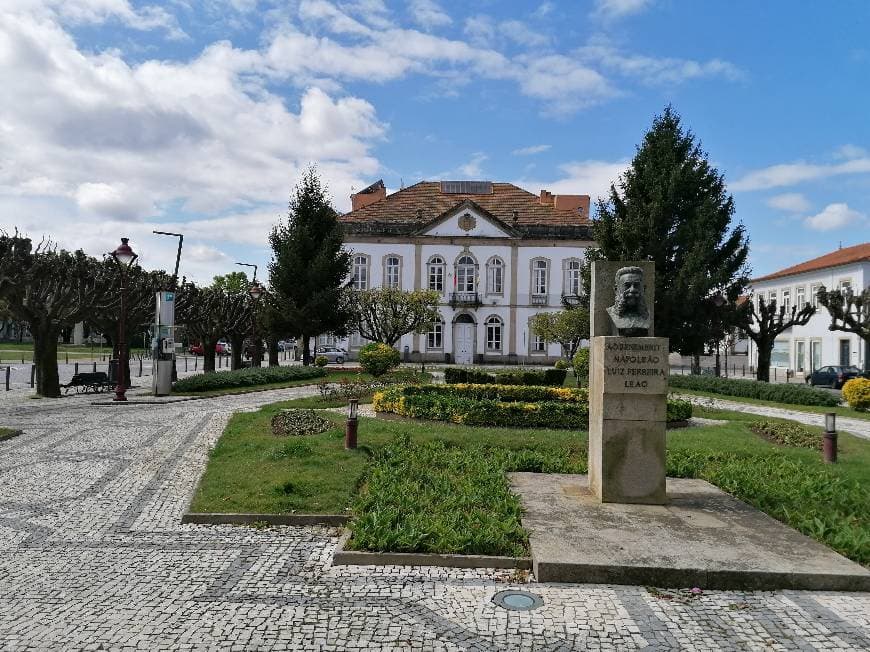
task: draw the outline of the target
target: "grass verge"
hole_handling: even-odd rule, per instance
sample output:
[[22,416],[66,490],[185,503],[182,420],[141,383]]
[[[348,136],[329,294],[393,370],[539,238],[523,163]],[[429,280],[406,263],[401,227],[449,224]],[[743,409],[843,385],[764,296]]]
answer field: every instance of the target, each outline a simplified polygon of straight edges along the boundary
[[705,391],[672,388],[673,394],[698,396],[754,405],[773,407],[787,410],[820,414],[833,412],[840,416],[857,419],[870,420],[870,412],[860,412],[844,406],[830,407],[794,405],[765,400],[717,394]]
[[10,438],[18,434],[18,430],[0,427],[0,441]]
[[[212,454],[190,510],[209,512],[314,513],[354,513],[352,547],[398,551],[455,552],[514,555],[525,548],[525,536],[513,503],[505,497],[504,471],[582,473],[586,471],[586,433],[559,430],[529,430],[473,427],[439,422],[415,423],[362,418],[359,430],[360,448],[353,452],[343,449],[343,415],[328,414],[337,427],[319,435],[290,439],[275,438],[268,429],[271,416],[284,407],[311,407],[320,402],[314,398],[267,405],[257,412],[235,414]],[[699,416],[729,420],[724,425],[668,431],[668,475],[704,479],[861,563],[870,565],[870,443],[843,433],[840,437],[840,463],[826,466],[817,451],[772,443],[751,432],[749,425],[762,417],[700,408]],[[809,428],[821,438],[821,428]]]

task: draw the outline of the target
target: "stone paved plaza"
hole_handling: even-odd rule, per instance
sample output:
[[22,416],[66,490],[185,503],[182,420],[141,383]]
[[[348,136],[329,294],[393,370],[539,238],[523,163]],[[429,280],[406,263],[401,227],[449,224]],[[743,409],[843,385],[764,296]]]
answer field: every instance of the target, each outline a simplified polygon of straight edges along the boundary
[[[332,567],[330,562],[339,532],[323,528],[270,528],[180,525],[180,520],[206,460],[230,413],[306,392],[296,389],[162,405],[92,406],[90,397],[0,401],[0,423],[26,431],[23,435],[0,443],[0,650],[146,649],[319,650],[627,650],[638,649],[745,650],[870,649],[870,594],[795,592],[706,592],[696,598],[683,594],[662,595],[645,588],[602,585],[543,585],[506,571],[399,568]],[[517,585],[541,595],[545,606],[530,612],[506,611],[490,602],[496,592]]]

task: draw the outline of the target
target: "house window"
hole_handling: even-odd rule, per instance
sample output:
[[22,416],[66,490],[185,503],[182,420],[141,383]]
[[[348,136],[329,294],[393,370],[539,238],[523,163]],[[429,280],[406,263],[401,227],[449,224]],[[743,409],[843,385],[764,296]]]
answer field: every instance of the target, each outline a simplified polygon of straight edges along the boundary
[[532,335],[531,347],[532,353],[546,353],[546,342],[542,337],[537,334],[533,332]]
[[427,349],[439,349],[443,348],[443,321],[436,321],[431,325],[430,329],[427,333]]
[[782,295],[782,304],[785,311],[787,313],[791,310],[791,295],[790,290],[783,290]]
[[806,304],[805,287],[801,286],[796,289],[796,305],[798,310],[802,310]]
[[350,347],[355,349],[360,348],[367,343],[366,339],[361,336],[359,332],[355,332],[350,335],[349,342]]
[[810,289],[812,306],[818,308],[819,304],[818,299],[818,294],[820,287],[819,283],[815,285],[812,285]]
[[840,291],[844,294],[851,293],[852,289],[852,281],[849,279],[844,279],[840,281],[839,286]]
[[502,320],[494,315],[486,320],[486,330],[487,350],[494,351],[501,351],[502,347]]
[[487,263],[487,294],[495,294],[499,295],[503,294],[504,276],[504,264],[501,259],[494,257]]
[[548,261],[539,259],[532,262],[532,293],[535,295],[544,295],[548,294]]
[[353,273],[352,284],[355,290],[364,290],[368,289],[369,268],[369,260],[367,256],[362,255],[354,256],[353,267]]
[[476,292],[476,264],[473,258],[467,255],[463,255],[457,261],[455,283],[457,292]]
[[581,264],[579,260],[574,259],[570,259],[565,262],[563,290],[563,294],[567,296],[580,296],[581,292]]
[[768,294],[768,305],[773,309],[775,309],[777,305],[777,291],[771,290]]
[[400,288],[400,281],[401,259],[397,256],[387,256],[385,259],[385,266],[384,287],[391,288]]
[[428,289],[439,292],[443,292],[444,288],[444,274],[445,266],[443,258],[439,256],[434,256],[429,260],[428,267]]

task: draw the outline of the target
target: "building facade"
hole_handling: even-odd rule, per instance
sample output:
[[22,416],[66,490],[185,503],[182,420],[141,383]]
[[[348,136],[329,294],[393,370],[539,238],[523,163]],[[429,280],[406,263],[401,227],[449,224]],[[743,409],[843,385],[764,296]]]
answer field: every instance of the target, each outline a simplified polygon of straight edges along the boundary
[[[353,252],[352,283],[355,288],[397,287],[406,290],[432,289],[441,295],[440,313],[443,319],[426,333],[404,335],[398,348],[408,359],[461,364],[484,363],[507,364],[551,363],[562,355],[560,345],[544,343],[528,327],[534,314],[556,311],[578,301],[583,293],[581,273],[586,248],[592,246],[589,215],[590,200],[588,195],[554,195],[543,190],[538,196],[507,183],[477,182],[422,182],[388,195],[381,181],[352,196],[353,211],[342,216],[346,246]],[[354,334],[344,343],[352,358],[365,342]]]
[[[796,305],[799,309],[809,302],[819,309],[805,326],[796,326],[781,334],[775,341],[772,357],[772,366],[791,369],[798,373],[809,373],[823,366],[834,365],[852,365],[865,369],[869,353],[866,345],[856,334],[828,330],[831,323],[830,313],[816,301],[818,289],[823,285],[828,291],[838,289],[859,292],[870,286],[870,242],[859,245],[840,249],[820,257],[753,280],[751,284],[753,302],[776,302],[776,306],[785,306],[787,311]],[[749,341],[749,355],[753,365],[757,363],[757,350],[754,343]]]

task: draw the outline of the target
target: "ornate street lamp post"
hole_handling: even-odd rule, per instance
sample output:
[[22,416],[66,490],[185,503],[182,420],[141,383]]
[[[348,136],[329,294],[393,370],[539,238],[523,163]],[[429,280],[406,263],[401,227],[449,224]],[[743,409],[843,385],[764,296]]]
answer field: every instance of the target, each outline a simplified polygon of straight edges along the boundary
[[125,374],[126,346],[125,326],[126,308],[127,276],[130,269],[138,256],[128,244],[129,238],[121,238],[121,244],[110,255],[118,266],[120,274],[121,294],[118,340],[118,348],[119,354],[118,358],[117,380],[114,401],[126,401],[126,379]]
[[261,361],[259,355],[259,342],[257,338],[256,325],[256,317],[258,301],[264,292],[264,289],[255,281],[250,287],[248,291],[249,296],[253,299],[252,322],[252,337],[254,349],[252,359],[252,365],[261,366]]

